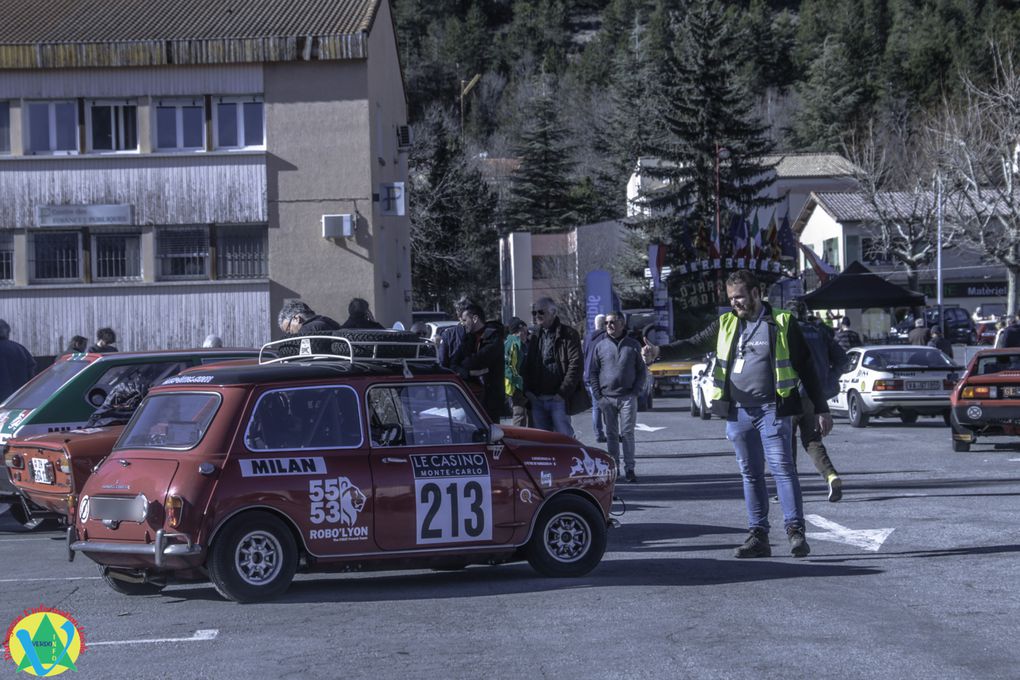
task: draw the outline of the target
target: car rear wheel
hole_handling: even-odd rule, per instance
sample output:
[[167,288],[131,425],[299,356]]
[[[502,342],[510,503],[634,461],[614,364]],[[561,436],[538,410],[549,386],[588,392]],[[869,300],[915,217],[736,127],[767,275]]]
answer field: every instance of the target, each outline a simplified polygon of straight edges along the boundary
[[281,595],[289,587],[297,568],[298,552],[295,540],[287,526],[275,516],[264,512],[242,514],[233,519],[220,532],[212,548],[208,564],[209,577],[219,593],[226,598],[238,602],[252,602],[268,600]]
[[698,388],[693,388],[691,393],[691,397],[690,412],[691,417],[700,417],[700,407],[699,403],[700,389]]
[[900,416],[901,422],[908,424],[912,424],[917,422],[918,418],[918,413],[914,411],[901,411]]
[[944,422],[947,427],[952,427],[951,413],[950,411],[946,411],[942,413]]
[[101,566],[99,568],[101,577],[112,590],[123,595],[134,596],[154,595],[160,593],[166,585],[155,583],[130,581],[119,578],[108,568]]
[[970,452],[971,443],[957,440],[953,438],[952,443],[952,448],[954,452]]
[[863,400],[857,392],[850,392],[848,396],[848,414],[851,425],[856,428],[861,428],[866,427],[869,421],[869,417],[864,411]]
[[700,418],[703,420],[710,420],[712,416],[711,412],[708,406],[706,406],[706,401],[705,396],[703,391],[699,387],[701,408],[700,411]]
[[570,495],[559,495],[549,500],[541,511],[532,536],[525,550],[527,560],[536,571],[545,576],[558,577],[578,577],[587,574],[600,562],[605,550],[607,539],[607,524],[600,512],[593,503],[581,497]]

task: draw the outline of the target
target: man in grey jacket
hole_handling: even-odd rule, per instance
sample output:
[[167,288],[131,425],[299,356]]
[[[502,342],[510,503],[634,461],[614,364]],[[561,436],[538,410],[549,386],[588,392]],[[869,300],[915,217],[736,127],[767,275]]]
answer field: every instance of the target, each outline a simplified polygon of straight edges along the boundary
[[594,347],[590,370],[590,382],[594,401],[601,407],[605,424],[609,453],[620,467],[620,443],[622,439],[624,464],[627,482],[637,482],[635,471],[635,449],[634,432],[636,423],[637,397],[644,389],[648,374],[639,343],[628,335],[623,315],[616,310],[606,315],[607,337]]

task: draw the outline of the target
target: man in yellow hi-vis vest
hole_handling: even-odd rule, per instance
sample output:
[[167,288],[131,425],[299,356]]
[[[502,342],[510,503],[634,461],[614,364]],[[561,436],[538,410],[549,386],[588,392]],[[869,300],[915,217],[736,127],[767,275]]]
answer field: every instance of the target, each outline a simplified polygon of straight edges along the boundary
[[742,477],[750,531],[747,539],[734,553],[737,558],[771,557],[768,516],[769,506],[765,477],[766,461],[775,481],[792,555],[804,558],[810,551],[805,535],[801,489],[792,456],[790,416],[801,413],[798,382],[802,382],[806,392],[815,405],[818,427],[824,437],[832,429],[832,420],[807,346],[799,329],[788,312],[773,308],[762,300],[761,284],[749,270],[737,270],[726,281],[727,295],[732,309],[699,334],[649,351],[666,357],[688,351],[711,334],[715,335],[716,360],[711,410],[727,420],[726,435],[734,446]]

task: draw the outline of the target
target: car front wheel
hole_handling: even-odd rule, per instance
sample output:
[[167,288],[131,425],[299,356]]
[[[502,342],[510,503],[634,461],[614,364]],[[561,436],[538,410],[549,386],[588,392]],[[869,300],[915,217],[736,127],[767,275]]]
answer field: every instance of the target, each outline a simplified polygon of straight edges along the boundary
[[691,417],[699,417],[700,415],[699,397],[700,393],[700,388],[692,387],[691,398],[690,413]]
[[700,402],[701,406],[700,411],[700,418],[703,420],[710,420],[712,416],[710,408],[706,405],[706,401],[705,396],[703,391],[700,391]]
[[848,412],[850,423],[853,427],[858,428],[866,427],[869,421],[869,417],[864,410],[863,400],[857,392],[850,392],[848,396]]
[[213,545],[208,563],[209,576],[217,591],[227,599],[242,603],[268,600],[280,596],[289,586],[297,569],[298,553],[295,539],[286,525],[276,516],[263,512],[241,514],[220,531]]
[[607,524],[600,512],[593,503],[577,496],[559,495],[550,500],[541,511],[532,536],[526,548],[526,557],[531,566],[542,575],[554,577],[578,577],[587,574],[600,562],[605,550],[607,539]]

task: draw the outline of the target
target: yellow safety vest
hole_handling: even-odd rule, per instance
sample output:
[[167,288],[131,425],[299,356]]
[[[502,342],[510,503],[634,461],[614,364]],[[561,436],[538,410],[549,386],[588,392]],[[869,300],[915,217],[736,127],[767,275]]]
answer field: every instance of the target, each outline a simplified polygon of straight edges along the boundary
[[[792,317],[791,313],[780,310],[772,310],[772,316],[777,326],[776,342],[773,350],[774,378],[777,395],[782,398],[788,398],[796,388],[799,378],[790,361],[789,339],[788,335]],[[720,317],[720,329],[717,337],[716,360],[713,376],[713,400],[722,400],[725,383],[729,375],[730,361],[733,355],[733,346],[738,334],[739,319],[734,313],[727,313]]]

